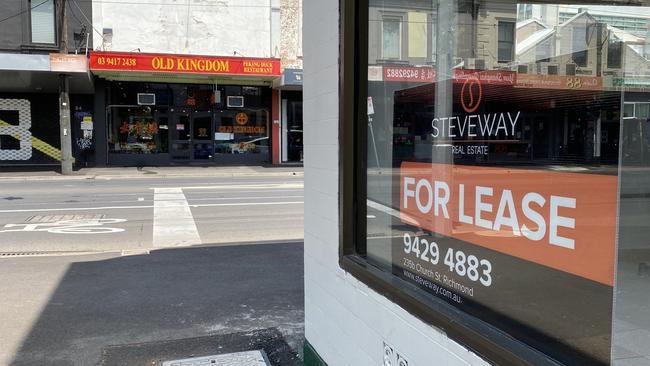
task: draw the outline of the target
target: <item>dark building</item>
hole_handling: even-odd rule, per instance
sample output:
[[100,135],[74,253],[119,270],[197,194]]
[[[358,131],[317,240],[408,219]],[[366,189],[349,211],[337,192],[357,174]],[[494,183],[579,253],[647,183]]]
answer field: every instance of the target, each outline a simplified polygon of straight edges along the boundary
[[93,80],[88,71],[86,54],[92,48],[91,1],[66,1],[68,43],[66,56],[59,53],[61,38],[60,32],[62,21],[59,10],[60,0],[18,0],[3,2],[0,12],[0,87],[0,166],[37,165],[58,165],[60,160],[60,140],[58,94],[61,73],[69,75],[72,130],[65,132],[71,134],[73,141],[73,153],[77,167],[93,160],[94,137],[92,133],[93,111],[92,94],[94,90]]

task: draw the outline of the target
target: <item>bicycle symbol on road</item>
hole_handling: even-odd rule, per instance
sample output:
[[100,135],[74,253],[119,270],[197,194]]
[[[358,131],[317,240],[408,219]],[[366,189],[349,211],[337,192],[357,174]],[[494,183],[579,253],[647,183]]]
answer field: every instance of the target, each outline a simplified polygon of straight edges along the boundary
[[63,220],[50,223],[38,223],[6,224],[0,233],[13,232],[46,232],[58,234],[106,234],[123,232],[124,229],[112,227],[105,227],[102,225],[122,223],[128,221],[125,219],[74,219],[70,220]]

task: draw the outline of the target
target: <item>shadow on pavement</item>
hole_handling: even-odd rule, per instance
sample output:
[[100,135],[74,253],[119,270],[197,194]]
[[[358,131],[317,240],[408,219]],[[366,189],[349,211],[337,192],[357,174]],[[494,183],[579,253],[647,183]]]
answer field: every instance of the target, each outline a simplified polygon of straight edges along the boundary
[[[87,257],[56,257],[52,260],[70,261],[67,271],[14,358],[12,366],[37,364],[56,365],[97,365],[102,357],[102,351],[133,350],[126,345],[145,343],[172,342],[178,351],[177,358],[222,353],[224,348],[242,350],[266,344],[254,341],[255,331],[276,334],[264,348],[268,355],[274,354],[268,344],[287,345],[300,352],[304,336],[303,269],[303,243],[287,243],[267,245],[222,246],[159,250],[147,255],[119,257],[89,261]],[[285,347],[277,359],[295,359],[296,354]],[[142,364],[135,360],[121,359],[121,365]],[[251,339],[242,338],[243,331],[254,335]],[[200,347],[192,350],[190,338]]]

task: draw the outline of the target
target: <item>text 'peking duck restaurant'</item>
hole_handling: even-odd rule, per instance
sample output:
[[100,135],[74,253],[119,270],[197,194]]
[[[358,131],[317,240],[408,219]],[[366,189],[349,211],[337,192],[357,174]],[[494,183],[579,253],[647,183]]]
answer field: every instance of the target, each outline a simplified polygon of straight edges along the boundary
[[273,127],[273,97],[272,82],[280,76],[280,61],[275,59],[111,52],[92,52],[90,56],[90,70],[98,77],[96,103],[102,106],[99,110],[105,110],[105,132],[98,131],[98,146],[102,146],[100,139],[105,138],[105,151],[98,152],[98,164],[127,166],[132,165],[203,164],[270,164],[274,150],[279,148],[272,143]]

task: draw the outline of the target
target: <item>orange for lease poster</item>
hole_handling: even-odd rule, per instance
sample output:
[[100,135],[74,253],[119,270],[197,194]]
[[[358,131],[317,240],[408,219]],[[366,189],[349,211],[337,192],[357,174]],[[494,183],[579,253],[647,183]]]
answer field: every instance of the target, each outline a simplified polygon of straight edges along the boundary
[[537,170],[404,162],[400,171],[400,206],[401,220],[406,223],[447,236],[608,285],[613,287],[616,232],[617,193],[617,177],[595,174],[574,173]]

